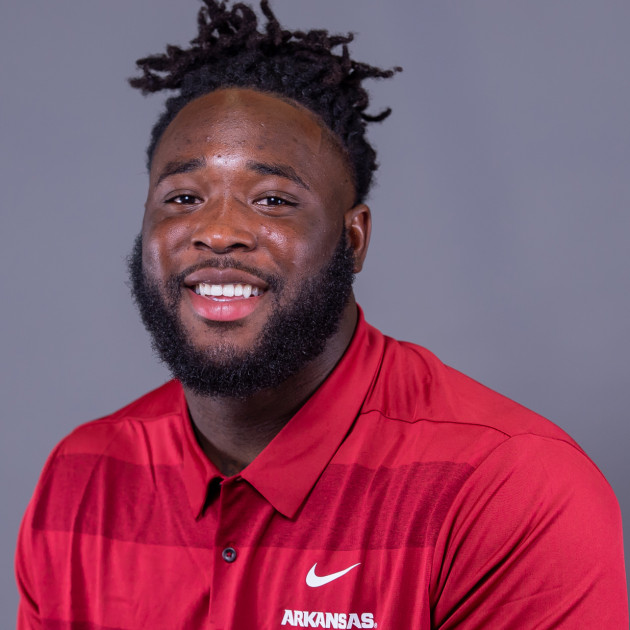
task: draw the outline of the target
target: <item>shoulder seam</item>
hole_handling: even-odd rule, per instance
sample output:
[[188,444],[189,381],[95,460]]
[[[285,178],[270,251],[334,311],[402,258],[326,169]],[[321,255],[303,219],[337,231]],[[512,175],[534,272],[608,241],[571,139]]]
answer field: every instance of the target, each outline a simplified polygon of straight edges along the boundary
[[[514,435],[522,435],[520,434],[510,434],[498,428],[488,424],[473,422],[464,422],[459,420],[437,419],[423,417],[405,418],[397,417],[389,415],[377,409],[372,409],[365,411],[361,411],[360,415],[366,415],[374,413],[382,417],[395,422],[402,422],[408,424],[415,424],[419,422],[427,422],[437,424],[454,424],[468,426],[475,426],[485,428],[501,434],[509,438],[514,437]],[[533,436],[538,434],[532,433]]]

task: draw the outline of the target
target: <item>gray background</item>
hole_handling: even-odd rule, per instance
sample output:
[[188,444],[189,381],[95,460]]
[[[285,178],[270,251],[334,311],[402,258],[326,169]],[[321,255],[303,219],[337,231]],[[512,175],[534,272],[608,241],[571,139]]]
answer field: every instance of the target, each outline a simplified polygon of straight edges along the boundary
[[[370,200],[375,229],[366,267],[357,283],[357,293],[370,321],[387,333],[428,346],[446,362],[555,421],[578,440],[610,480],[630,523],[627,407],[630,303],[628,282],[630,203],[630,4],[625,0],[571,1],[441,0],[274,0],[276,11],[286,26],[356,32],[355,57],[384,66],[403,65],[406,71],[392,80],[371,85],[376,109],[391,104],[394,115],[370,134],[380,153],[378,184]],[[17,599],[11,568],[17,526],[49,450],[77,424],[112,411],[168,378],[153,356],[125,288],[125,257],[140,226],[145,189],[144,148],[162,97],[143,98],[124,83],[137,57],[162,50],[166,42],[184,44],[194,35],[196,0],[3,0],[0,16],[1,141],[2,373],[0,627],[12,627]]]

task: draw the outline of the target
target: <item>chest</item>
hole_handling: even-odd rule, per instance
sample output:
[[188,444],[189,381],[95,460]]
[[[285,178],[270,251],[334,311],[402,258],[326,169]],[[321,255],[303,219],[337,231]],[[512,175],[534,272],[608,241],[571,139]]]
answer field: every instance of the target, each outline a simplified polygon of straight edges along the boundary
[[[179,484],[154,478],[153,489],[130,492],[127,483],[118,487],[110,483],[105,489],[89,488],[75,505],[70,532],[48,533],[42,551],[54,559],[51,568],[53,587],[64,591],[49,599],[65,610],[49,611],[50,616],[67,617],[115,628],[205,628],[209,630],[248,629],[266,630],[296,627],[343,628],[430,628],[430,588],[434,544],[453,496],[464,479],[444,468],[410,467],[392,476],[391,472],[330,466],[294,515],[286,516],[276,510],[254,487],[239,478],[225,483],[209,498],[205,511],[195,520]],[[104,495],[118,494],[114,500],[103,500]]]

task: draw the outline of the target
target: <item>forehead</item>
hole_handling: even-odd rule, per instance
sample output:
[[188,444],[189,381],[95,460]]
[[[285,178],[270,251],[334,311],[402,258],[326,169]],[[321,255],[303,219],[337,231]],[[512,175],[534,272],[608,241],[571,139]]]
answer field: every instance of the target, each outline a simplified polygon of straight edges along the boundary
[[152,165],[167,160],[171,160],[180,156],[220,149],[226,151],[248,149],[252,151],[281,154],[287,159],[302,160],[309,169],[318,161],[333,162],[344,171],[349,172],[347,161],[338,142],[333,134],[317,116],[299,104],[271,95],[248,89],[233,89],[218,90],[198,98],[185,106],[168,126],[158,144]]

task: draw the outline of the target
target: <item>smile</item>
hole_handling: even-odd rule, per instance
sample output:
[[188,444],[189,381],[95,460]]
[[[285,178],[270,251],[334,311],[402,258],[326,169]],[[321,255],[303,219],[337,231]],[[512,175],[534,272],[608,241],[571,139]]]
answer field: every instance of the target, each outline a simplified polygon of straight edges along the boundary
[[263,294],[264,290],[250,284],[217,284],[199,283],[194,286],[194,292],[199,295],[209,297],[229,297],[240,297],[245,298],[256,297]]

